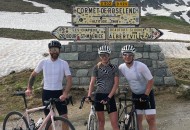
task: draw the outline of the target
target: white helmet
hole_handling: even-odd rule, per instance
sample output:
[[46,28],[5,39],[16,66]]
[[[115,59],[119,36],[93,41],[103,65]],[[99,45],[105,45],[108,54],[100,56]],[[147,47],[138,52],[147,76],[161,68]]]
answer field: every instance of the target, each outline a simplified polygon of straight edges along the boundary
[[107,54],[111,54],[111,52],[110,48],[106,45],[102,46],[98,49],[98,54],[107,53]]
[[133,55],[136,51],[136,48],[135,50],[134,45],[125,45],[121,50],[122,55],[124,53],[133,53]]

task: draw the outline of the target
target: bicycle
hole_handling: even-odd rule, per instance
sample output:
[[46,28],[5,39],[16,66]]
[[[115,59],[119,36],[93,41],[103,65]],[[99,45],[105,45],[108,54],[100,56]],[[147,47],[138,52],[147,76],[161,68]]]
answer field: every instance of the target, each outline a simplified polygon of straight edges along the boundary
[[[23,114],[20,112],[16,111],[12,111],[7,114],[3,122],[3,130],[43,130],[45,126],[45,130],[50,130],[48,129],[55,130],[63,130],[62,125],[63,123],[69,128],[65,130],[75,130],[75,129],[71,122],[67,119],[63,117],[57,116],[56,115],[54,110],[54,106],[55,102],[60,102],[60,99],[58,98],[52,98],[47,101],[45,101],[45,106],[38,107],[30,109],[27,108],[27,105],[25,92],[21,91],[18,91],[14,93],[13,96],[22,96],[24,100],[25,107],[25,111]],[[37,123],[35,123],[33,119],[31,117],[31,113],[37,112],[38,111],[43,110],[46,108],[50,110],[50,111],[48,115],[46,116],[44,120],[41,118],[39,119]],[[67,105],[70,101],[72,104],[72,98],[71,96],[65,101],[64,105]]]
[[[140,100],[138,99],[127,98],[127,96],[128,90],[123,90],[125,91],[120,91],[121,94],[124,94],[124,99],[123,97],[119,97],[119,103],[117,103],[118,117],[118,122],[120,130],[138,130],[137,115],[134,104],[137,100],[138,101]],[[124,104],[123,102],[124,100]],[[131,103],[128,103],[129,102]]]
[[[94,102],[99,102],[101,101],[95,101],[90,98],[89,98],[89,102],[91,102],[91,107],[90,112],[87,123],[86,122],[87,126],[87,130],[98,130],[98,121],[94,105],[96,103]],[[84,103],[86,98],[88,98],[88,97],[84,97],[81,99],[81,103],[79,109],[82,109]],[[108,110],[109,110],[109,105],[108,104],[104,104],[106,107],[105,111]]]

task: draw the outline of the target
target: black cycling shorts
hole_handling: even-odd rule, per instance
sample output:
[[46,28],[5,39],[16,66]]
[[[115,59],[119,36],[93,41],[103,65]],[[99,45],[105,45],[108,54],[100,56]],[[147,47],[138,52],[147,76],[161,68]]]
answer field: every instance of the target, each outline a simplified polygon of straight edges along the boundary
[[[62,95],[63,91],[61,90],[53,90],[55,91],[49,90],[43,90],[42,95],[42,99],[43,105],[45,105],[44,102],[45,100],[49,100],[51,98],[58,98]],[[63,103],[61,102],[56,102],[55,106],[56,105],[57,112],[58,110],[59,115],[62,115],[67,114],[68,110],[67,109],[67,105],[65,105],[64,101]],[[46,116],[49,114],[49,109],[45,109],[44,112]]]
[[[139,101],[135,102],[135,109],[145,110],[148,109],[155,109],[156,108],[155,104],[154,93],[152,89],[149,95],[149,101],[145,102],[141,102]],[[132,96],[133,98],[140,99],[140,97],[144,94],[140,94],[138,95],[133,93]]]
[[104,106],[106,106],[106,108],[106,109],[109,115],[111,113],[117,111],[116,104],[114,96],[113,95],[109,102],[109,107],[107,107],[108,106],[98,102],[100,102],[100,101],[108,97],[109,94],[97,93],[96,93],[94,98],[95,102],[94,107],[95,105],[95,110],[98,111],[105,111]]

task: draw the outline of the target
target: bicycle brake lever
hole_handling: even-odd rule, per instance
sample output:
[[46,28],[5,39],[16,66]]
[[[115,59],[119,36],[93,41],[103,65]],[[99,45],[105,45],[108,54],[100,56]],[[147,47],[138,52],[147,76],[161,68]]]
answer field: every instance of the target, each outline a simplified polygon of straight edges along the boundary
[[71,103],[73,107],[73,102],[72,97],[71,95],[69,98],[70,103],[71,101]]

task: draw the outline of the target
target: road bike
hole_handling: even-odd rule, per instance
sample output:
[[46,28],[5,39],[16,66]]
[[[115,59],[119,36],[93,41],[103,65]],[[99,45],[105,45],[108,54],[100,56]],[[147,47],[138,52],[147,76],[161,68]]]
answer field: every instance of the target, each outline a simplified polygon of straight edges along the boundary
[[[98,121],[97,116],[95,110],[94,103],[95,103],[92,99],[88,100],[91,102],[91,107],[90,112],[87,123],[86,122],[87,126],[87,130],[98,130]],[[81,101],[81,103],[79,109],[82,109],[83,105],[85,101],[86,97],[83,97]]]
[[[128,90],[126,89],[127,90],[120,91],[120,95],[121,94],[118,99],[119,99],[119,102],[117,103],[118,119],[119,129],[122,130],[138,130],[137,115],[134,104],[137,100],[138,101],[140,100],[138,99],[127,98],[127,96]],[[123,96],[124,94],[124,98]]]
[[[95,109],[94,104],[97,102],[101,102],[99,101],[95,101],[90,98],[89,98],[89,102],[91,102],[91,107],[87,123],[85,123],[87,126],[87,130],[98,130],[98,120]],[[84,97],[81,99],[81,103],[79,109],[82,109],[84,103],[86,98],[88,98],[88,97]],[[107,107],[103,110],[106,111],[108,110],[109,112],[109,104],[105,104],[103,105]]]
[[[16,111],[12,111],[7,114],[3,122],[3,130],[45,130],[75,130],[75,129],[71,122],[67,119],[63,117],[57,116],[54,110],[55,104],[56,102],[60,102],[60,99],[58,98],[52,98],[47,101],[45,101],[45,106],[38,107],[30,109],[27,108],[26,96],[24,91],[18,91],[14,93],[13,96],[22,96],[24,100],[25,107],[25,111],[23,114],[20,112]],[[45,117],[45,119],[40,118],[36,124],[34,121],[35,120],[31,118],[31,114],[36,112],[39,111],[46,109],[46,108],[50,110],[49,114]],[[73,103],[72,102],[72,96],[69,96],[67,100],[62,103],[64,105],[68,105],[69,102]],[[65,127],[61,126],[64,125]]]

